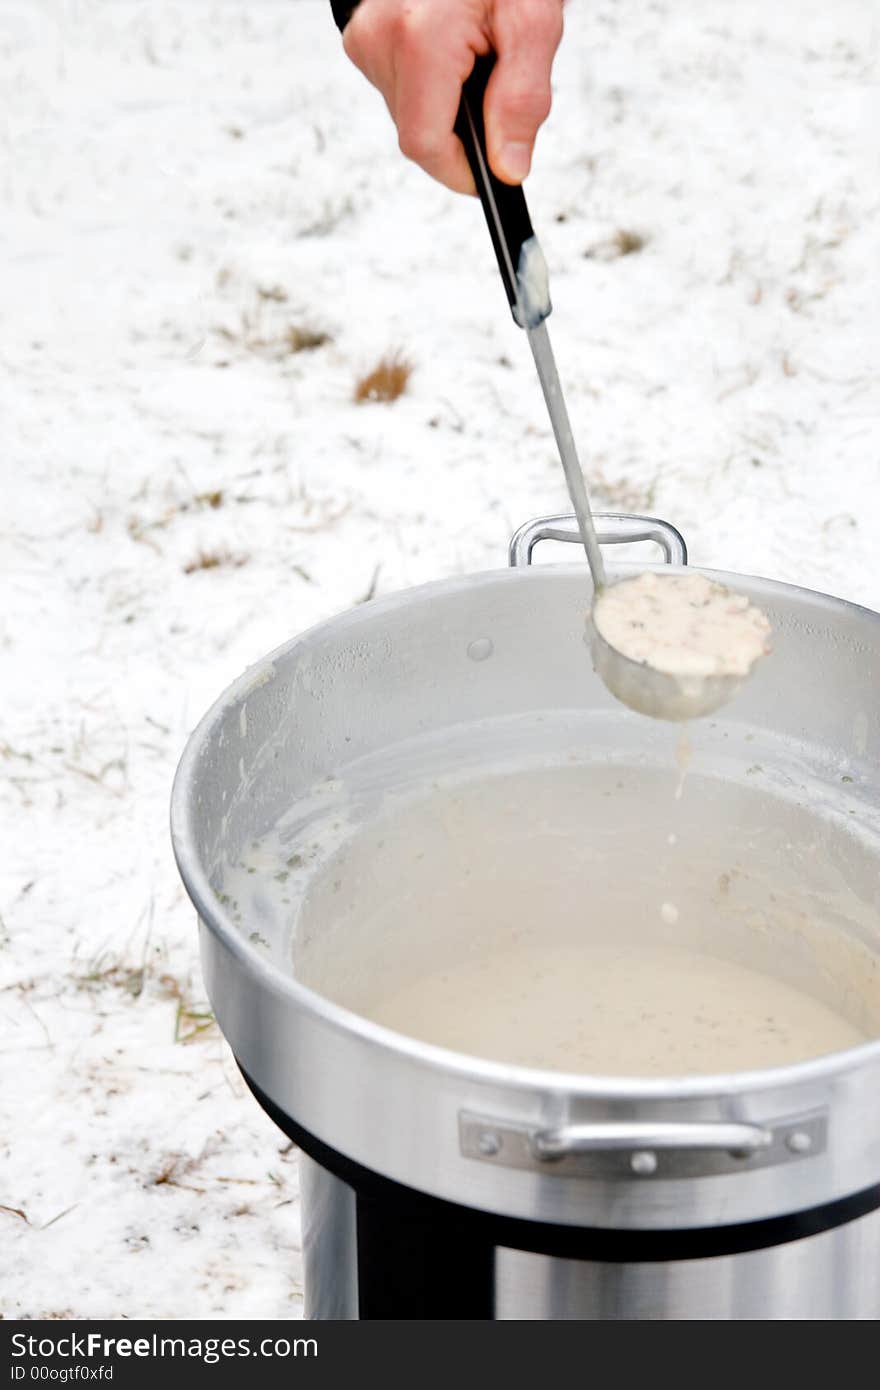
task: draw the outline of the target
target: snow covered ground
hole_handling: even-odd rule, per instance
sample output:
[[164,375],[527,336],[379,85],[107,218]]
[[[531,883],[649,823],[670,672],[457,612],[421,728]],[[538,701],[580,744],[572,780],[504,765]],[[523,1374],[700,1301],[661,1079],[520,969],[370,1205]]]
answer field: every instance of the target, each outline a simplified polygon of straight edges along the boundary
[[[187,733],[213,698],[246,666],[294,632],[371,594],[502,563],[509,534],[524,518],[565,508],[563,485],[525,341],[510,321],[478,206],[447,193],[401,159],[382,102],[346,61],[324,0],[0,0],[0,437],[2,562],[0,757],[0,1230],[4,1250],[0,1310],[7,1317],[298,1317],[302,1312],[295,1155],[247,1094],[204,1003],[193,913],[173,868],[166,825],[170,782]],[[693,561],[796,581],[880,608],[880,178],[880,15],[873,0],[694,0],[688,4],[570,0],[551,114],[526,191],[551,269],[554,344],[597,503],[665,515],[686,533]],[[395,351],[414,365],[407,391],[393,404],[353,402],[356,380]]]

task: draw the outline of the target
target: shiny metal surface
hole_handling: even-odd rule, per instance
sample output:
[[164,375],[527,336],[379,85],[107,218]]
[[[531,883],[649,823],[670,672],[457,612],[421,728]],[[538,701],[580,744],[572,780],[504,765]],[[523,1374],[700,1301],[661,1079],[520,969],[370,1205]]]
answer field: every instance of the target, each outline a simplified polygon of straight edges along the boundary
[[[600,545],[610,545],[652,542],[660,547],[665,563],[681,566],[687,565],[687,548],[683,537],[673,525],[661,519],[604,513],[596,516],[597,537]],[[510,542],[508,556],[511,567],[523,567],[531,564],[534,548],[544,540],[580,543],[580,533],[569,514],[562,514],[527,522],[516,531]]]
[[[405,1038],[325,1001],[263,955],[217,896],[214,884],[227,847],[264,832],[307,788],[351,760],[426,729],[538,710],[566,710],[574,701],[596,721],[597,737],[616,736],[625,744],[637,719],[618,707],[584,660],[584,622],[591,591],[583,564],[497,571],[443,582],[370,603],[295,638],[234,683],[197,727],[181,762],[173,794],[172,829],[177,863],[200,918],[204,978],[218,1020],[240,1063],[272,1100],[318,1138],[366,1167],[424,1191],[477,1209],[561,1224],[642,1229],[703,1226],[781,1215],[848,1195],[880,1181],[880,1042],[773,1071],[652,1080],[544,1072],[480,1060]],[[751,739],[760,738],[767,760],[794,746],[819,774],[838,783],[841,765],[852,779],[852,814],[874,826],[880,806],[880,617],[830,597],[754,578],[717,574],[767,610],[774,627],[774,659],[760,668],[717,727],[728,760],[753,758]],[[776,1125],[788,1117],[828,1113],[827,1147],[796,1162],[681,1181],[635,1171],[615,1178],[556,1177],[548,1164],[539,1172],[501,1167],[461,1154],[458,1120],[461,1110],[532,1128],[624,1123]],[[488,636],[493,640],[493,658],[476,665],[465,656],[471,641]],[[668,729],[642,720],[639,738],[669,737]]]
[[670,1262],[620,1264],[559,1259],[501,1248],[495,1252],[495,1318],[501,1320],[871,1320],[880,1319],[880,1212],[875,1212],[839,1228],[787,1244],[733,1256]]
[[563,1178],[579,1177],[606,1178],[638,1176],[662,1179],[696,1178],[727,1173],[753,1172],[760,1168],[801,1161],[822,1154],[828,1137],[826,1115],[798,1116],[771,1127],[737,1123],[658,1123],[626,1122],[585,1124],[548,1129],[506,1124],[492,1117],[462,1113],[460,1120],[461,1147],[463,1155],[504,1168],[512,1167]]
[[563,1158],[596,1152],[626,1150],[635,1147],[667,1150],[671,1153],[697,1151],[710,1153],[718,1151],[735,1158],[754,1155],[761,1151],[769,1151],[774,1142],[774,1133],[766,1127],[741,1124],[633,1124],[568,1126],[538,1131],[531,1138],[532,1149],[539,1160],[557,1162]]
[[[650,1319],[763,1320],[880,1319],[880,1215],[877,1211],[830,1231],[787,1244],[733,1256],[666,1262],[623,1263],[561,1259],[500,1247],[495,1252],[495,1318],[501,1320],[607,1320]],[[305,1317],[312,1319],[357,1319],[358,1309],[355,1198],[351,1189],[302,1154],[300,1158],[305,1276]]]
[[670,721],[685,722],[714,713],[732,699],[746,678],[740,675],[713,675],[688,686],[673,676],[627,657],[606,641],[594,621],[591,648],[594,667],[607,687],[623,705],[643,715]]
[[526,327],[527,335],[559,452],[569,494],[577,520],[580,538],[586,552],[595,588],[599,592],[606,583],[605,565],[594,525],[593,517],[575,441],[552,349],[546,319]]
[[304,1276],[304,1316],[308,1319],[335,1320],[356,1320],[358,1316],[358,1297],[356,1203],[355,1195],[350,1187],[301,1152],[298,1157],[300,1182],[302,1245]]

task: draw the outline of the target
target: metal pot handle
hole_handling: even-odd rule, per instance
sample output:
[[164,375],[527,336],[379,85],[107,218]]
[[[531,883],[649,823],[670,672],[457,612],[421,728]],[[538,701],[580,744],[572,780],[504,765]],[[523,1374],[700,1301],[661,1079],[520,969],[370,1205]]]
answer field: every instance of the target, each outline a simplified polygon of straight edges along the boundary
[[[687,564],[687,549],[685,541],[677,529],[669,523],[657,518],[626,514],[596,513],[594,517],[598,541],[601,545],[653,541],[661,548],[666,563],[683,566]],[[534,547],[541,541],[548,539],[559,541],[582,543],[576,519],[573,514],[561,514],[528,522],[518,529],[512,538],[509,549],[509,563],[513,568],[530,565]]]
[[744,1123],[648,1123],[630,1122],[614,1124],[584,1124],[537,1131],[530,1136],[532,1151],[541,1163],[554,1163],[571,1156],[605,1152],[624,1153],[631,1173],[637,1177],[654,1176],[660,1165],[659,1152],[672,1161],[666,1164],[667,1176],[674,1176],[682,1157],[696,1154],[721,1155],[741,1166],[743,1160],[773,1145],[774,1132],[761,1126]]
[[606,1150],[634,1149],[707,1151],[716,1150],[744,1155],[772,1144],[772,1131],[760,1126],[744,1123],[648,1123],[632,1122],[614,1124],[583,1124],[536,1131],[531,1137],[531,1144],[537,1158],[544,1161],[555,1161],[568,1155]]
[[601,1122],[545,1127],[516,1123],[463,1112],[459,1116],[461,1150],[464,1156],[505,1166],[561,1176],[607,1178],[659,1177],[674,1178],[720,1175],[782,1164],[822,1154],[827,1143],[827,1116],[823,1111],[791,1117],[766,1125],[734,1121],[660,1122]]

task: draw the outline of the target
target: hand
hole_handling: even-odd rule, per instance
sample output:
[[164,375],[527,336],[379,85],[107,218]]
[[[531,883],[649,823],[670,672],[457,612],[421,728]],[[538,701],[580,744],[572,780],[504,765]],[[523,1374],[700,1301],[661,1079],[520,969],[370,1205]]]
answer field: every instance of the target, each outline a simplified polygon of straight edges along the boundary
[[529,171],[536,134],[551,107],[550,71],[563,29],[562,0],[361,0],[342,34],[346,54],[383,95],[398,130],[400,150],[435,178],[457,192],[474,193],[474,183],[462,145],[453,131],[463,84],[471,72],[475,57],[494,50],[498,57],[486,91],[484,110],[488,159],[494,173],[505,183],[520,184]]

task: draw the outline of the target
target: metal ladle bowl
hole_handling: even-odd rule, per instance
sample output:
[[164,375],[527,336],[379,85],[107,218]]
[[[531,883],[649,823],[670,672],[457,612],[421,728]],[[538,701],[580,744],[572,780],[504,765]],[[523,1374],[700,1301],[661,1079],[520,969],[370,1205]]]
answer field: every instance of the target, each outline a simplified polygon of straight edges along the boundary
[[[590,647],[594,668],[606,687],[621,703],[640,714],[669,721],[685,721],[713,713],[734,695],[747,677],[731,674],[693,678],[674,676],[627,657],[607,642],[595,625],[592,614],[599,594],[594,591],[593,603],[586,627],[586,641]],[[655,518],[640,518],[619,514],[596,514],[595,519],[597,544],[605,545],[651,541],[661,548],[666,565],[680,567],[687,566],[687,549],[682,535],[670,524]],[[583,536],[574,515],[559,515],[544,520],[528,523],[519,529],[511,541],[509,559],[512,566],[519,567],[530,564],[534,546],[547,539],[580,544]]]
[[695,677],[675,676],[629,658],[610,645],[598,630],[591,614],[589,625],[591,632],[590,647],[595,670],[609,691],[623,704],[640,714],[669,721],[687,721],[713,713],[733,696],[747,677],[736,674],[729,674]]

